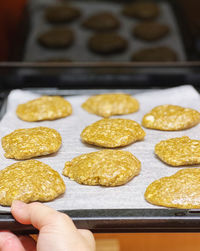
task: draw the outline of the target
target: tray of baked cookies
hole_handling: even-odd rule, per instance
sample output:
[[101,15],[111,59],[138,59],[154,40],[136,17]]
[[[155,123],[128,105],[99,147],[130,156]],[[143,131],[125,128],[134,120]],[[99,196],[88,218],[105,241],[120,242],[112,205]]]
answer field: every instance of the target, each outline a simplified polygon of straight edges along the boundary
[[[97,232],[106,231],[175,231],[178,229],[184,231],[199,231],[198,225],[193,222],[199,222],[198,209],[200,209],[199,192],[200,169],[199,171],[200,157],[199,124],[200,120],[199,105],[199,93],[191,86],[181,86],[162,90],[112,90],[84,91],[72,93],[67,90],[60,91],[55,89],[12,90],[5,100],[6,108],[0,124],[1,143],[0,152],[1,165],[0,176],[0,208],[2,221],[1,228],[5,227],[4,223],[12,221],[9,217],[10,206],[13,200],[18,199],[26,202],[40,201],[71,216],[78,227],[85,227]],[[23,230],[22,226],[18,227]]]
[[46,1],[37,0],[29,2],[30,28],[24,51],[24,56],[23,60],[26,62],[66,62],[70,63],[77,62],[164,62],[185,61],[187,57],[185,50],[183,41],[176,18],[171,5],[168,1],[160,1],[156,2],[146,1],[134,1],[131,3],[108,1],[75,1],[71,2],[50,0]]

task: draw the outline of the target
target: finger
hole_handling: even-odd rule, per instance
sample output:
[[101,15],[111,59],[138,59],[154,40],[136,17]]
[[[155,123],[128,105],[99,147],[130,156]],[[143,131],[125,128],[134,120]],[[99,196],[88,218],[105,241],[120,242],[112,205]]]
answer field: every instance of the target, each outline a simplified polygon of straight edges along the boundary
[[0,250],[3,251],[25,251],[25,250],[22,244],[18,238],[13,233],[9,232],[0,232]]
[[22,244],[25,250],[28,251],[35,251],[36,249],[36,243],[31,237],[27,236],[19,236],[18,238]]
[[93,234],[88,230],[82,229],[80,229],[78,230],[82,237],[87,241],[88,245],[90,245],[91,250],[95,250],[95,246],[96,246],[95,240]]

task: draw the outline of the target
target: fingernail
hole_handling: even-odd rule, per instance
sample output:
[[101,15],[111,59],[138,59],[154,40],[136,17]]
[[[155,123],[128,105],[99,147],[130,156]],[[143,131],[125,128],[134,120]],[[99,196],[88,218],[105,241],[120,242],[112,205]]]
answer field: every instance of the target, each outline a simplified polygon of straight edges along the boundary
[[14,200],[12,203],[11,208],[11,210],[16,209],[22,209],[26,207],[26,203],[23,202],[18,200]]

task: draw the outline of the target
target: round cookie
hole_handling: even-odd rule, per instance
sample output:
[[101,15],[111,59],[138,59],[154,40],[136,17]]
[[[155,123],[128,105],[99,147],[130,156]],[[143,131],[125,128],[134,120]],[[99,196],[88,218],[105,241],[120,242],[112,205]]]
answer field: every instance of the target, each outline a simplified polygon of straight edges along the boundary
[[117,186],[122,185],[126,183],[132,179],[132,178],[140,173],[141,165],[140,161],[132,154],[130,152],[117,150],[101,150],[103,151],[93,152],[88,154],[84,154],[74,158],[71,162],[66,162],[65,167],[62,174],[77,182],[81,184],[90,185],[113,186]]
[[94,35],[89,39],[88,45],[91,51],[95,52],[96,53],[105,55],[114,54],[122,52],[127,49],[128,44],[127,40],[126,40],[121,36],[116,33],[98,33]]
[[49,23],[56,24],[60,24],[70,22],[80,17],[81,13],[79,8],[74,7],[64,4],[62,5],[57,5],[48,7],[45,12],[45,18]]
[[48,120],[53,120],[69,116],[72,112],[72,108],[70,103],[68,101],[61,97],[57,96],[42,96],[42,97],[32,100],[24,104],[22,104],[18,105],[16,112],[17,116],[22,120],[30,122]]
[[184,108],[180,106],[172,105],[161,105],[154,108],[148,113],[144,116],[142,121],[142,125],[147,128],[166,131],[171,131],[182,130],[190,128],[196,125],[200,122],[200,113],[197,111],[193,109],[188,108]]
[[82,104],[82,108],[83,108],[90,113],[91,113],[104,117],[109,117],[113,115],[120,115],[133,113],[139,110],[139,102],[134,98],[129,95],[125,94],[99,94],[101,95],[96,95],[89,98]]
[[161,47],[150,48],[142,49],[134,53],[131,58],[132,61],[143,62],[166,62],[177,61],[177,55],[175,51],[165,46],[161,46]]
[[27,203],[34,201],[50,201],[54,199],[65,192],[65,186],[64,182],[58,172],[54,170],[49,166],[39,161],[35,160],[28,160],[15,163],[0,171],[0,204],[6,206],[10,206],[14,200],[19,200]]
[[84,21],[82,25],[86,28],[89,29],[96,31],[109,31],[114,30],[118,28],[119,28],[120,24],[119,20],[110,12],[100,12],[91,16]]
[[51,154],[57,152],[61,146],[62,140],[62,139],[59,133],[54,129],[53,129],[46,127],[35,127],[37,128],[18,129],[7,135],[2,138],[2,146],[5,152],[5,157],[8,158],[20,159],[21,160],[39,156]]
[[155,22],[142,22],[144,23],[137,24],[133,29],[133,35],[138,38],[142,40],[149,41],[155,41],[160,39],[168,35],[169,31],[169,27],[166,25]]
[[145,20],[152,19],[156,18],[160,13],[160,10],[157,4],[153,2],[135,2],[125,5],[125,6],[122,11],[122,14],[126,16],[136,18]]
[[173,175],[168,177],[164,177],[160,179],[155,181],[148,186],[145,193],[145,198],[149,203],[160,206],[177,208],[188,209],[196,208],[200,208],[200,168],[186,168],[188,169],[183,169],[179,171]]
[[40,45],[41,45],[49,49],[63,49],[67,48],[72,45],[72,44],[74,40],[74,33],[70,28],[64,27],[55,27],[57,28],[52,28],[39,35],[37,39]]
[[191,165],[200,164],[200,140],[193,140],[186,136],[182,136],[184,137],[177,138],[173,138],[159,142],[155,147],[155,153],[161,160],[169,165],[174,166],[178,166]]
[[90,144],[103,147],[114,148],[128,145],[134,142],[144,139],[145,135],[146,135],[144,131],[138,123],[132,120],[128,119],[102,119],[88,126],[82,131],[81,136],[82,141],[87,143]]

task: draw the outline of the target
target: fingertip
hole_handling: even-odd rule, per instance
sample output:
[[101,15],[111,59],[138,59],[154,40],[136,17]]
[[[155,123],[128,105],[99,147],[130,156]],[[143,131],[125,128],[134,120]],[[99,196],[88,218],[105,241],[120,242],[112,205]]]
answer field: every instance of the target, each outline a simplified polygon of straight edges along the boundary
[[29,224],[29,222],[26,222],[27,214],[28,210],[27,212],[28,205],[27,204],[23,202],[18,200],[14,200],[12,203],[11,208],[11,212],[14,218],[21,223],[25,224]]
[[14,211],[18,210],[22,210],[22,209],[26,208],[27,204],[23,202],[18,200],[14,200],[12,203],[11,208],[11,212]]

